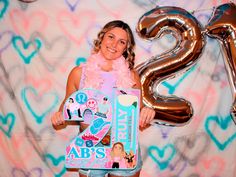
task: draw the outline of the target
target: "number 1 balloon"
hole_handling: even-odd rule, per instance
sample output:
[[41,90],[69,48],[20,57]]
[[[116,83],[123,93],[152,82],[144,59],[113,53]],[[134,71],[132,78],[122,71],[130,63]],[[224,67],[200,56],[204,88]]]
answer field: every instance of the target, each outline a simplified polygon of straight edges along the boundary
[[136,29],[137,33],[142,39],[153,40],[161,37],[166,34],[172,34],[176,39],[176,44],[173,49],[140,64],[136,68],[140,75],[141,80],[143,101],[145,105],[154,108],[156,112],[155,121],[160,124],[164,124],[168,125],[177,126],[186,124],[191,118],[193,114],[191,103],[184,99],[176,96],[165,96],[158,93],[156,89],[160,83],[168,78],[174,78],[177,74],[186,72],[189,69],[196,63],[205,45],[205,40],[202,34],[202,28],[198,21],[192,15],[182,8],[174,7],[170,7],[157,7],[145,13],[139,20]]
[[226,70],[227,72],[233,95],[233,103],[231,109],[231,115],[236,125],[236,70],[236,5],[232,3],[226,3],[228,4],[223,4],[217,7],[214,11],[206,27],[206,34],[210,37],[211,37],[219,39],[219,40],[222,45],[223,53],[224,53]]

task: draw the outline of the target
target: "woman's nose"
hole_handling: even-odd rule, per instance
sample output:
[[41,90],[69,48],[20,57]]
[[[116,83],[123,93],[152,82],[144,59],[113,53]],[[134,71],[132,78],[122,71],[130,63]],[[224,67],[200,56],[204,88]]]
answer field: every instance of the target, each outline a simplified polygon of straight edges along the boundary
[[113,41],[112,42],[112,47],[116,48],[118,43],[119,42],[115,40]]

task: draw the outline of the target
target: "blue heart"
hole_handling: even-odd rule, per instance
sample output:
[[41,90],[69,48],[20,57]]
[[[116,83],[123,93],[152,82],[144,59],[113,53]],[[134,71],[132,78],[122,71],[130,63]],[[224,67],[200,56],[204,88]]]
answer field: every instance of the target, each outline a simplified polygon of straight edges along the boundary
[[26,50],[28,49],[30,45],[34,45],[32,41],[26,42],[24,40],[21,36],[14,36],[12,39],[12,43],[17,52],[23,60],[25,64],[29,64],[32,59],[38,52],[41,47],[42,44],[40,40],[36,38],[35,37],[34,41],[36,45],[37,46],[33,46],[37,48],[33,51],[33,53],[32,51],[30,55],[26,56],[24,55],[20,49],[17,44],[18,40],[22,44],[24,49]]
[[[207,119],[205,123],[205,129],[208,134],[210,137],[220,150],[223,150],[231,143],[236,139],[236,128],[235,131],[232,135],[228,137],[228,139],[221,143],[214,134],[209,128],[210,122],[214,123],[218,126],[223,130],[228,130],[226,129],[230,126],[229,125],[233,124],[234,127],[234,121],[233,123],[232,119],[230,115],[225,118],[220,118],[217,116],[209,116]],[[216,131],[215,133],[217,133]]]
[[174,93],[176,89],[180,84],[189,74],[195,70],[196,66],[195,64],[194,66],[190,68],[187,72],[184,73],[182,77],[180,77],[180,79],[174,84],[173,85],[169,83],[166,81],[165,81],[161,84],[169,89],[168,93],[171,94],[173,94]]
[[[0,128],[4,133],[6,136],[10,138],[11,137],[11,133],[15,122],[15,115],[12,113],[8,113],[4,118],[4,116],[0,114],[0,122],[1,120],[2,124],[0,124],[1,125]],[[3,127],[5,124],[7,127],[7,131],[6,128]],[[8,125],[9,120],[10,122]],[[3,123],[3,126],[2,125]]]
[[[53,155],[49,154],[45,154],[45,158],[47,161],[47,159],[51,161],[54,166],[58,166],[60,163],[65,161],[65,156],[60,156],[57,158],[56,159]],[[62,177],[63,175],[64,173],[65,175],[66,170],[65,166],[64,166],[61,171],[57,174],[55,174],[55,177]]]
[[[167,168],[171,160],[172,160],[176,153],[176,151],[175,147],[171,144],[167,144],[163,149],[160,149],[156,146],[150,146],[148,149],[148,153],[150,157],[151,157],[153,161],[157,163],[161,171],[162,170],[163,170]],[[161,161],[157,159],[153,153],[155,150],[158,154],[160,158],[163,158],[163,160],[161,160]],[[171,154],[166,154],[165,156],[165,152],[167,149],[171,149]],[[166,157],[167,155],[167,159]]]
[[82,57],[78,57],[76,61],[76,66],[78,66],[82,63],[85,63],[86,62],[86,58]]
[[8,0],[0,0],[0,3],[3,3],[3,7],[4,8],[0,9],[0,19],[3,18],[3,17],[6,12],[9,5],[9,4]]
[[54,96],[54,100],[52,105],[47,108],[41,115],[36,114],[34,110],[32,108],[26,96],[27,94],[25,93],[30,92],[34,94],[34,95],[38,95],[36,90],[33,88],[31,87],[28,87],[24,88],[21,92],[21,96],[28,109],[32,114],[35,118],[37,123],[42,123],[43,119],[47,114],[53,110],[53,109],[57,104],[59,100],[58,95],[54,93],[50,93],[44,94],[44,96],[47,95],[52,95]]

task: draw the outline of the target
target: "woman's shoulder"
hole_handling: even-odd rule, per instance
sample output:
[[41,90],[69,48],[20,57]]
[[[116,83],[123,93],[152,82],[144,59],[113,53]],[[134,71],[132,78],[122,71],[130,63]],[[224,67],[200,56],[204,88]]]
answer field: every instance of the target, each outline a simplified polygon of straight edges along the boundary
[[82,67],[80,66],[75,66],[70,72],[68,78],[68,82],[70,85],[74,85],[76,89],[79,89],[80,82],[82,73]]
[[82,67],[80,66],[76,66],[73,68],[72,69],[69,74],[68,79],[71,80],[77,81],[79,79],[80,80],[82,73]]
[[140,77],[138,72],[134,69],[132,69],[131,71],[130,69],[131,77],[135,80],[140,80]]
[[77,75],[75,76],[81,75],[82,71],[82,67],[80,66],[76,66],[73,68],[72,69],[70,73],[70,75]]

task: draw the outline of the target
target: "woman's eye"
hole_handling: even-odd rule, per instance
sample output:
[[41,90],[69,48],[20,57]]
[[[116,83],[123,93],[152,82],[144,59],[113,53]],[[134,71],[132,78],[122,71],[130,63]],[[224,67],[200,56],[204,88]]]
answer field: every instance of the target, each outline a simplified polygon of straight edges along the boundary
[[121,44],[124,45],[127,43],[124,41],[120,41]]
[[107,36],[111,39],[113,39],[113,36],[111,35],[109,35]]

